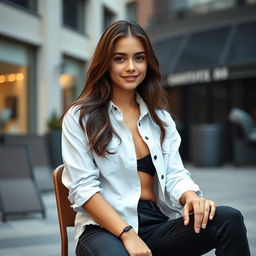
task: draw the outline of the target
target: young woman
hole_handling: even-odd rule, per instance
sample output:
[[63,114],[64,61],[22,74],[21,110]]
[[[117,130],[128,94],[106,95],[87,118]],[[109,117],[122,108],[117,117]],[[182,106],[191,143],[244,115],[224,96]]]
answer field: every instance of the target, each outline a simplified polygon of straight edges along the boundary
[[165,256],[172,255],[200,255],[216,248],[216,255],[245,256],[250,255],[243,218],[238,210],[228,207],[216,207],[213,201],[203,198],[199,188],[190,177],[190,173],[184,168],[178,151],[180,139],[171,116],[166,110],[166,97],[160,85],[160,76],[158,62],[154,54],[150,41],[145,32],[138,24],[123,21],[118,21],[110,26],[103,34],[97,46],[88,70],[85,86],[80,96],[64,114],[62,126],[63,131],[62,150],[64,163],[63,182],[69,190],[69,199],[77,212],[75,224],[76,232],[76,255],[112,256],[143,255]]

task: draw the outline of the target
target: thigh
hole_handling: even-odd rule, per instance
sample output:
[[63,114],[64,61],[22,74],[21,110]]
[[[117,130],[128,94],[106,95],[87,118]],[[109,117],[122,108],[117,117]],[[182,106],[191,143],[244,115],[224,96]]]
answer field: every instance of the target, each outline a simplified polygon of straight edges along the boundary
[[193,224],[194,220],[194,216],[192,214],[190,217],[190,222],[188,226],[184,226],[183,218],[172,220],[162,224],[155,227],[151,230],[151,236],[145,241],[149,247],[152,251],[154,256],[160,256],[164,255],[169,256],[188,256],[186,255],[195,256],[199,256],[204,254],[210,251],[214,248],[212,233],[209,226],[205,230],[201,230],[199,234],[195,233]]
[[115,255],[122,256],[128,256],[128,254],[121,240],[120,240],[115,236],[106,230],[96,225],[89,225],[87,226],[86,226],[84,231],[80,237],[76,248],[76,255],[79,256],[111,256]]
[[[201,229],[200,233],[198,234],[194,232],[194,217],[192,213],[190,216],[190,221],[188,226],[184,226],[184,222],[182,217],[177,219],[165,221],[158,223],[155,222],[153,225],[141,225],[139,232],[140,237],[142,238],[152,251],[154,256],[160,256],[164,255],[168,256],[174,255],[185,256],[189,255],[192,256],[201,255],[208,252],[214,248],[214,236],[216,232],[216,226],[213,222],[209,222],[206,230]],[[141,219],[142,223],[148,224],[147,219],[152,219],[152,215],[156,216],[160,215],[159,210],[153,210],[153,213],[145,212],[143,208],[143,214]]]
[[[187,256],[188,255],[192,256],[203,255],[216,247],[218,255],[249,255],[248,244],[242,218],[240,212],[230,207],[223,207],[221,206],[216,208],[216,213],[214,218],[211,222],[209,219],[206,229],[201,229],[199,234],[195,233],[194,228],[194,215],[190,214],[190,221],[188,226],[184,226],[182,217],[174,220],[170,220],[159,224],[145,227],[140,232],[140,236],[147,244],[152,251],[154,256],[171,255]],[[224,253],[225,251],[231,252],[233,253]]]

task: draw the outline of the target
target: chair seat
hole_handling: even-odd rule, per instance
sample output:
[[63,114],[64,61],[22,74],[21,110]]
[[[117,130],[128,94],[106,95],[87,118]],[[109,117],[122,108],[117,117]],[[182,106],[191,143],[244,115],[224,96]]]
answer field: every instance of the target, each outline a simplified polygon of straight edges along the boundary
[[20,178],[18,179],[6,179],[0,180],[0,188],[1,200],[6,214],[12,214],[32,212],[42,212],[42,202],[38,195],[38,194],[32,180],[24,178]]

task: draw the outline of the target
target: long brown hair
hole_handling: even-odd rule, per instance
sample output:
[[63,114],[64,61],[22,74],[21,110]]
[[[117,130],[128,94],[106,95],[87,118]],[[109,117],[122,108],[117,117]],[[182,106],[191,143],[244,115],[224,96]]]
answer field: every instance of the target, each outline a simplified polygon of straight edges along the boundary
[[[78,99],[71,104],[71,106],[78,106],[77,110],[80,111],[79,123],[81,127],[87,135],[89,143],[90,150],[95,152],[98,156],[105,157],[107,153],[112,153],[107,151],[107,146],[114,134],[119,137],[117,133],[111,125],[108,113],[108,105],[112,98],[111,82],[108,71],[109,69],[115,43],[119,39],[128,36],[129,34],[140,39],[142,42],[145,49],[148,66],[146,76],[144,80],[136,89],[147,105],[151,116],[155,123],[159,126],[161,133],[161,144],[165,136],[165,131],[164,126],[167,126],[158,116],[155,111],[157,109],[167,109],[167,99],[165,93],[160,85],[161,77],[159,70],[159,64],[153,50],[149,39],[145,31],[137,24],[133,22],[122,21],[118,21],[109,26],[103,34],[100,39],[90,63],[86,76],[86,80],[84,88]],[[86,124],[84,127],[83,120],[86,115]],[[66,112],[64,112],[63,117]]]

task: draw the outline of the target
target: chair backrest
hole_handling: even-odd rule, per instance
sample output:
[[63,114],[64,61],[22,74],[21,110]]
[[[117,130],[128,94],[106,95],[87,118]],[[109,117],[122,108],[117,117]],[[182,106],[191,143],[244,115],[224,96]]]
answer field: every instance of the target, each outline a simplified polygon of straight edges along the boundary
[[68,244],[67,227],[71,227],[75,225],[74,224],[76,212],[71,208],[70,203],[68,199],[68,189],[63,185],[62,180],[62,174],[64,166],[62,165],[61,165],[55,169],[53,175],[54,187],[56,199],[58,215],[59,224],[60,228],[61,240],[61,255],[63,256],[67,256],[68,254]]
[[9,145],[1,145],[0,148],[0,179],[8,179],[29,178],[33,178],[32,167],[32,166],[29,149],[26,145],[13,146]]
[[33,166],[49,166],[50,164],[46,140],[44,136],[36,135],[4,135],[3,139],[5,144],[8,145],[28,145],[30,148],[33,162]]
[[239,126],[242,130],[245,137],[247,138],[251,130],[255,125],[253,118],[246,112],[244,110],[237,108],[233,108],[230,112],[229,116],[229,120]]

